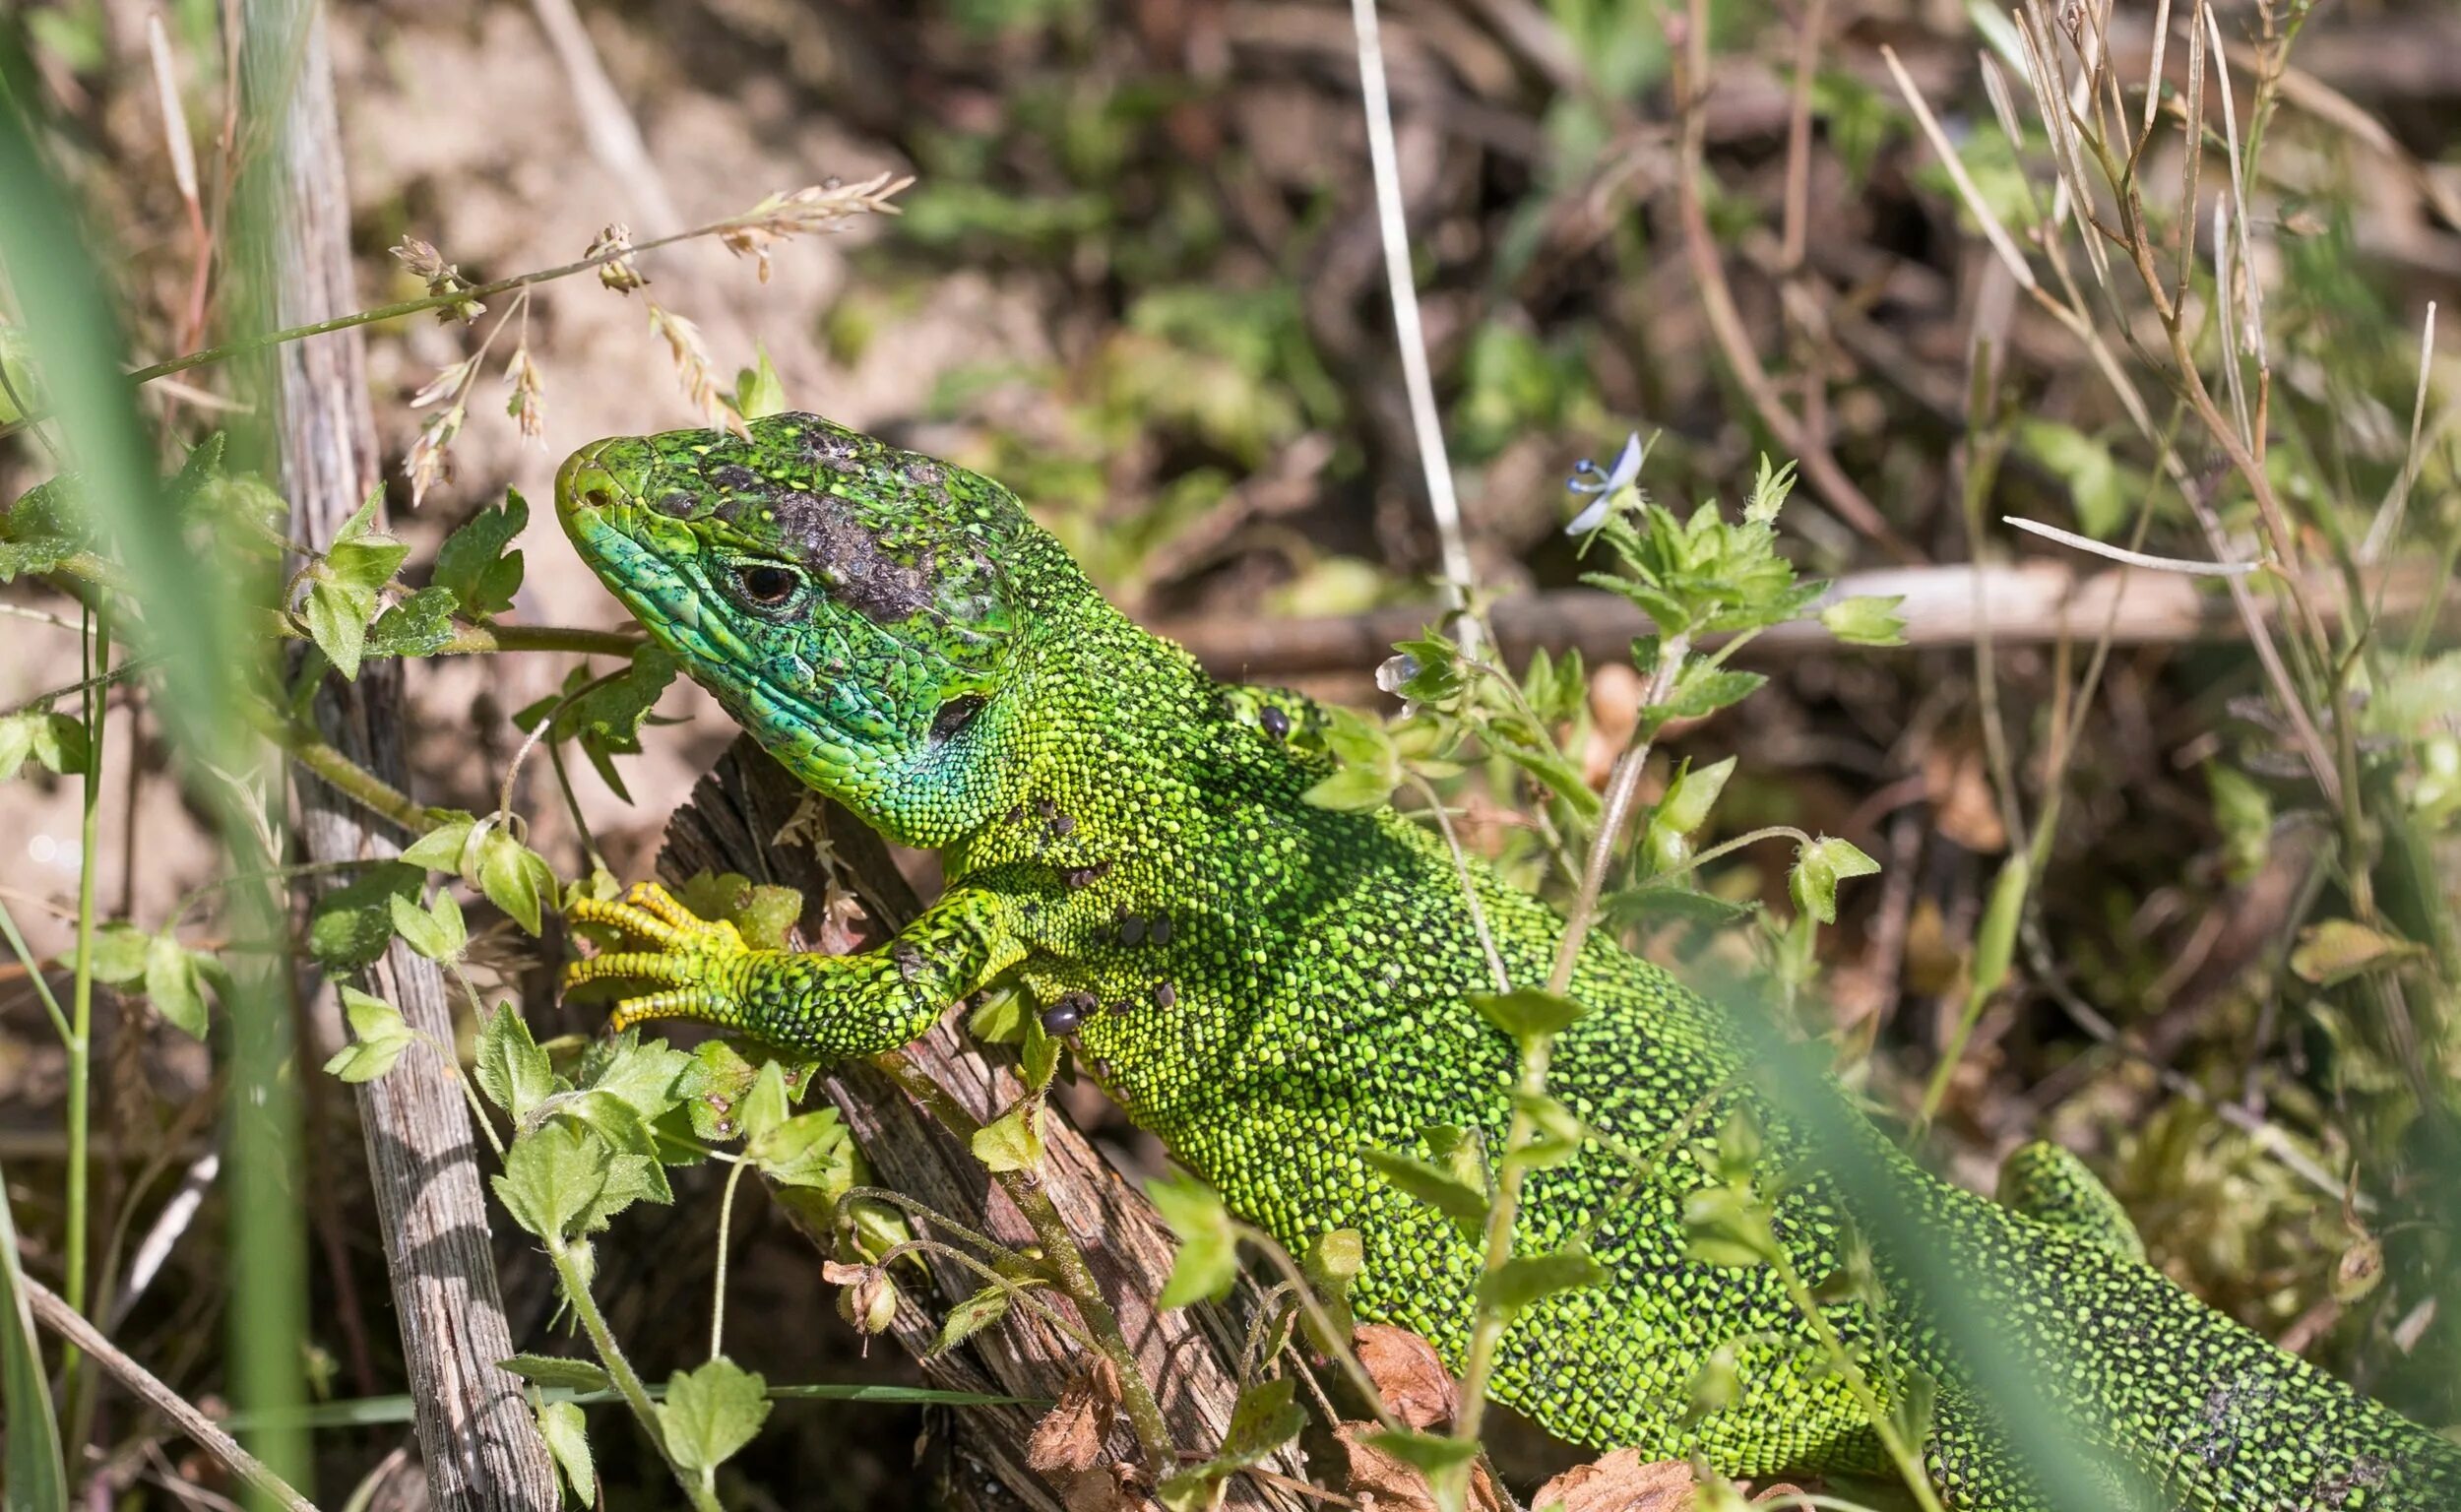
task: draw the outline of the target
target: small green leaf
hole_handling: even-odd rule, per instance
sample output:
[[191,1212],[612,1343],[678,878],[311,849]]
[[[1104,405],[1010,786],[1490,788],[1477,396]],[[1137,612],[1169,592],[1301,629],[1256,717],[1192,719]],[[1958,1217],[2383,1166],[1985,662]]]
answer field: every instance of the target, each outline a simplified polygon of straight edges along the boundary
[[528,1026],[508,1002],[502,1002],[480,1031],[474,1064],[474,1078],[487,1097],[518,1122],[557,1090],[549,1057],[538,1048]]
[[144,976],[153,936],[127,922],[115,920],[98,924],[91,950],[91,969],[95,979],[113,985],[125,985],[140,981]]
[[[2233,768],[2209,761],[2204,768],[2215,820],[2223,836],[2228,875],[2233,882],[2247,882],[2261,870],[2270,853],[2275,815],[2271,793],[2265,787]],[[2454,707],[2461,707],[2461,696],[2456,696]]]
[[797,1115],[747,1141],[745,1151],[765,1176],[780,1186],[817,1190],[833,1200],[856,1183],[857,1152],[837,1110],[832,1106]]
[[459,960],[467,945],[467,931],[459,906],[449,890],[440,888],[429,906],[422,910],[410,897],[398,893],[389,895],[387,902],[392,927],[415,953],[431,961],[447,963]]
[[504,549],[527,526],[529,515],[526,499],[509,489],[503,506],[481,510],[456,529],[439,547],[433,583],[450,592],[469,616],[481,619],[510,609],[525,573],[523,553]]
[[489,831],[481,845],[476,874],[473,879],[489,900],[535,937],[541,930],[543,901],[560,896],[554,873],[545,859],[501,829]]
[[1766,1214],[1753,1200],[1748,1190],[1735,1185],[1699,1188],[1687,1196],[1684,1207],[1688,1256],[1708,1264],[1733,1268],[1748,1268],[1765,1264],[1778,1252]]
[[2003,862],[1995,880],[1991,897],[1977,930],[1970,990],[1983,997],[1995,992],[2007,976],[2030,887],[2030,865],[2025,851],[2013,851]]
[[1798,909],[1825,925],[1836,922],[1836,892],[1838,881],[1879,872],[1879,864],[1848,841],[1825,836],[1799,848],[1789,883]]
[[1860,596],[1843,598],[1824,606],[1818,613],[1823,624],[1838,640],[1847,644],[1887,647],[1903,645],[1906,621],[1900,609],[1905,596]]
[[751,1441],[770,1411],[763,1377],[721,1357],[672,1377],[660,1416],[670,1454],[682,1469],[697,1476],[705,1486],[714,1483],[714,1470]]
[[0,718],[0,781],[16,776],[30,756],[44,768],[58,775],[83,774],[90,762],[90,743],[85,725],[69,716],[45,711],[26,711]]
[[989,1171],[998,1172],[1029,1170],[1039,1167],[1045,1151],[1040,1129],[1041,1100],[1030,1097],[1020,1100],[999,1118],[978,1130],[970,1142],[973,1153]]
[[945,1354],[978,1332],[994,1324],[1007,1313],[1011,1304],[1011,1292],[1000,1284],[988,1284],[951,1308],[944,1320],[932,1352],[934,1355]]
[[792,1110],[782,1066],[773,1059],[762,1063],[739,1105],[736,1123],[746,1141],[759,1139],[786,1122]]
[[347,1083],[365,1083],[381,1078],[417,1037],[392,1003],[346,984],[337,988],[354,1040],[326,1061],[324,1069]]
[[1518,1150],[1506,1153],[1507,1163],[1526,1169],[1546,1168],[1564,1164],[1577,1157],[1588,1134],[1587,1126],[1569,1107],[1550,1096],[1515,1094],[1513,1106],[1531,1119],[1534,1136]]
[[319,897],[310,912],[307,936],[309,954],[330,973],[341,974],[359,971],[382,956],[396,929],[391,908],[395,898],[413,900],[423,878],[419,867],[391,861],[363,869],[353,880]]
[[358,589],[323,576],[312,578],[304,605],[305,628],[311,640],[346,680],[355,680],[361,662],[369,624],[377,609],[377,596],[373,589]]
[[198,957],[168,934],[155,935],[148,948],[144,980],[146,995],[166,1021],[193,1039],[204,1040],[207,1030],[207,1013]]
[[1180,1242],[1171,1273],[1158,1299],[1159,1307],[1173,1308],[1226,1295],[1238,1277],[1235,1228],[1218,1193],[1191,1174],[1176,1173],[1148,1182],[1147,1195]]
[[1742,700],[1767,682],[1763,674],[1723,669],[1698,662],[1689,663],[1678,676],[1672,698],[1657,711],[1665,719],[1700,719]]
[[1508,1316],[1544,1298],[1559,1292],[1599,1286],[1607,1280],[1607,1272],[1589,1255],[1576,1249],[1547,1254],[1517,1256],[1483,1275],[1476,1290],[1481,1304]]
[[1740,1382],[1735,1342],[1730,1341],[1717,1347],[1703,1361],[1690,1382],[1685,1421],[1689,1425],[1711,1414],[1731,1408],[1739,1397]]
[[1736,758],[1730,757],[1706,767],[1694,768],[1687,763],[1679,770],[1652,816],[1650,828],[1683,836],[1701,828],[1736,766]]
[[429,830],[403,851],[399,859],[404,863],[425,869],[465,873],[466,859],[473,839],[481,834],[474,816],[457,813]]
[[1521,1043],[1560,1034],[1583,1016],[1583,1006],[1570,998],[1536,988],[1518,988],[1502,993],[1470,993],[1469,1003],[1493,1026]]
[[731,1044],[714,1039],[695,1047],[689,1063],[675,1085],[683,1106],[688,1109],[694,1136],[704,1141],[730,1141],[741,1134],[740,1108],[756,1082],[759,1072]]
[[530,1354],[519,1354],[497,1362],[498,1367],[539,1386],[585,1392],[613,1390],[611,1378],[597,1362],[568,1356],[552,1356]]
[[539,1430],[574,1499],[585,1508],[595,1504],[597,1483],[583,1410],[573,1402],[550,1402],[539,1404],[536,1413]]
[[451,592],[431,586],[404,597],[379,614],[365,636],[362,657],[423,657],[435,654],[451,642],[454,632],[450,618],[456,603]]
[[1372,1446],[1420,1470],[1431,1479],[1447,1471],[1464,1467],[1477,1457],[1481,1447],[1477,1441],[1418,1432],[1381,1431],[1367,1435],[1365,1441]]
[[492,1178],[491,1184],[509,1214],[528,1231],[554,1244],[572,1236],[581,1219],[597,1205],[608,1182],[612,1164],[603,1142],[572,1122],[554,1120],[515,1139],[506,1154],[503,1173]]
[[2348,919],[2335,918],[2303,928],[2289,961],[2292,971],[2304,980],[2320,985],[2330,985],[2423,953],[2420,946]]
[[756,364],[739,370],[735,390],[735,410],[745,420],[753,420],[788,411],[789,404],[782,382],[764,346],[756,344]]
[[1466,1237],[1476,1239],[1483,1228],[1489,1207],[1487,1193],[1425,1162],[1375,1149],[1363,1149],[1360,1156],[1393,1187],[1450,1218]]

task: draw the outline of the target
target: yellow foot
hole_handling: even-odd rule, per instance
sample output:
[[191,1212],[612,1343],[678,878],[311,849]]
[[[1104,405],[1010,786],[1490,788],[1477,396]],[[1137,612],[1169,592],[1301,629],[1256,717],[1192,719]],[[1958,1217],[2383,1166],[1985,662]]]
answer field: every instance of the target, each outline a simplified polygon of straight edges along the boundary
[[681,1018],[734,1026],[742,1021],[735,988],[750,949],[731,922],[698,918],[657,883],[636,884],[620,903],[582,898],[566,910],[570,921],[604,925],[614,930],[624,947],[566,964],[561,981],[565,990],[604,981],[638,982],[661,989],[616,1000],[610,1022],[617,1033],[650,1020]]

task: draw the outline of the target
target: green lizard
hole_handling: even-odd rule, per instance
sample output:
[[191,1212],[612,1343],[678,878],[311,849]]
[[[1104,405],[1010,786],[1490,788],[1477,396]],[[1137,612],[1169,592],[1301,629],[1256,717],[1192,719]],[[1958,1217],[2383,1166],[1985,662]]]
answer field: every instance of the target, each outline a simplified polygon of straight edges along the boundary
[[[1503,1132],[1516,1051],[1464,999],[1492,984],[1461,874],[1443,842],[1402,816],[1324,811],[1299,796],[1328,771],[1315,705],[1292,693],[1216,683],[1182,651],[1132,625],[998,483],[805,414],[756,421],[746,439],[709,431],[602,441],[574,454],[557,478],[558,515],[585,559],[654,637],[789,770],[898,842],[942,852],[945,895],[881,948],[841,958],[758,951],[651,889],[576,911],[624,931],[629,945],[569,967],[567,982],[640,982],[615,1019],[697,1018],[816,1056],[875,1054],[916,1039],[956,1001],[993,984],[1018,985],[1126,1109],[1245,1217],[1296,1251],[1337,1226],[1366,1237],[1356,1306],[1424,1335],[1459,1365],[1480,1253],[1450,1223],[1373,1175],[1361,1147],[1417,1153],[1428,1125]],[[1644,1180],[1618,1156],[1715,1128],[1747,1057],[1705,1004],[1662,970],[1592,936],[1571,985],[1588,1012],[1556,1043],[1549,1086],[1596,1133],[1578,1160],[1531,1174],[1515,1232],[1526,1253],[1583,1237],[1609,1281],[1534,1304],[1506,1338],[1490,1389],[1566,1439],[1706,1458],[1730,1475],[1879,1469],[1878,1439],[1770,1268],[1719,1268],[1687,1257],[1683,1202],[1711,1178],[1687,1161],[1662,1161]],[[1918,1168],[1873,1130],[1869,1141],[2008,1327],[2009,1345],[2081,1435],[2180,1508],[2461,1507],[2461,1451],[2208,1309],[2143,1263],[2123,1217],[2076,1164],[2037,1146],[2010,1175],[2015,1209],[1949,1186]],[[1879,1309],[1849,1302],[1828,1310],[1892,1400],[1925,1377],[1939,1392],[1923,1454],[1943,1500],[1964,1512],[2040,1512],[2048,1505],[1959,1361],[1901,1284]],[[1543,981],[1564,925],[1543,903],[1473,864],[1468,882],[1512,979]],[[1803,1278],[1829,1276],[1843,1247],[1837,1202],[1814,1180],[1777,1197],[1776,1233]],[[1690,1383],[1724,1346],[1740,1387],[1719,1411],[1687,1412]]]

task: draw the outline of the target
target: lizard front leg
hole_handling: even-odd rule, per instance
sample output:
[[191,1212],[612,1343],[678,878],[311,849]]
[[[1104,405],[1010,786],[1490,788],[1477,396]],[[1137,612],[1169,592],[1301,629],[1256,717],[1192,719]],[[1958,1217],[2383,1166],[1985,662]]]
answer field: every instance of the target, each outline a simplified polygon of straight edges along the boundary
[[567,965],[563,979],[566,990],[599,982],[640,983],[655,990],[617,999],[611,1020],[618,1031],[656,1019],[686,1019],[714,1024],[809,1056],[860,1057],[903,1046],[923,1035],[951,1005],[1017,964],[1026,955],[1014,902],[999,892],[962,887],[951,891],[885,943],[864,952],[834,956],[754,948],[730,922],[700,919],[656,884],[641,884],[620,903],[582,899],[567,911],[572,920],[612,926],[627,945]]

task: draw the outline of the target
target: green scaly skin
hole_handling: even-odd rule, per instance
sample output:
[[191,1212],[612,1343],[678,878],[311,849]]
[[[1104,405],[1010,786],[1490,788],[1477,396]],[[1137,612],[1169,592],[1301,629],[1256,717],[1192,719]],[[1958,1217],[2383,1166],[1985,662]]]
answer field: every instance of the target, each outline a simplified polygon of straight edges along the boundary
[[[1369,1171],[1362,1146],[1423,1155],[1425,1126],[1472,1127],[1496,1149],[1507,1122],[1515,1050],[1464,1001],[1492,983],[1453,856],[1402,816],[1322,811],[1299,798],[1326,771],[1314,706],[1291,693],[1215,683],[1184,653],[1130,624],[998,483],[803,414],[757,421],[748,440],[701,431],[600,442],[573,456],[558,477],[558,514],[586,560],[640,620],[785,766],[896,840],[943,853],[944,897],[883,948],[840,958],[759,952],[659,899],[596,910],[644,945],[575,965],[567,979],[626,978],[657,989],[619,1005],[618,1020],[696,1017],[809,1054],[856,1057],[910,1042],[961,997],[991,985],[1019,985],[1129,1112],[1248,1219],[1296,1252],[1333,1227],[1366,1237],[1358,1311],[1422,1333],[1459,1365],[1480,1257],[1469,1238]],[[1589,1012],[1557,1043],[1548,1087],[1597,1132],[1577,1160],[1530,1175],[1515,1232],[1525,1254],[1584,1238],[1609,1281],[1533,1305],[1507,1334],[1490,1390],[1567,1439],[1669,1456],[1700,1452],[1730,1475],[1880,1469],[1877,1439],[1770,1268],[1718,1268],[1686,1258],[1683,1197],[1711,1179],[1682,1147],[1706,1141],[1735,1099],[1745,1057],[1712,1010],[1664,972],[1593,936],[1571,985]],[[2141,1262],[2123,1217],[2073,1162],[2037,1150],[2011,1177],[2016,1211],[1930,1178],[1874,1132],[1869,1143],[2008,1329],[2010,1347],[2080,1433],[2185,1508],[2461,1507],[2461,1452],[2209,1310]],[[1925,1458],[1945,1501],[1965,1512],[2037,1512],[2043,1501],[1907,1288],[1894,1284],[1884,1318],[1846,1302],[1828,1313],[1893,1399],[1919,1369],[1940,1388]],[[1544,981],[1564,925],[1548,908],[1475,864],[1469,880],[1513,980]],[[1837,1269],[1842,1226],[1828,1188],[1811,1181],[1778,1199],[1777,1231],[1799,1276],[1816,1281]],[[1740,1392],[1724,1410],[1687,1417],[1688,1388],[1713,1351],[1731,1344]],[[1642,1178],[1628,1156],[1667,1151]]]

